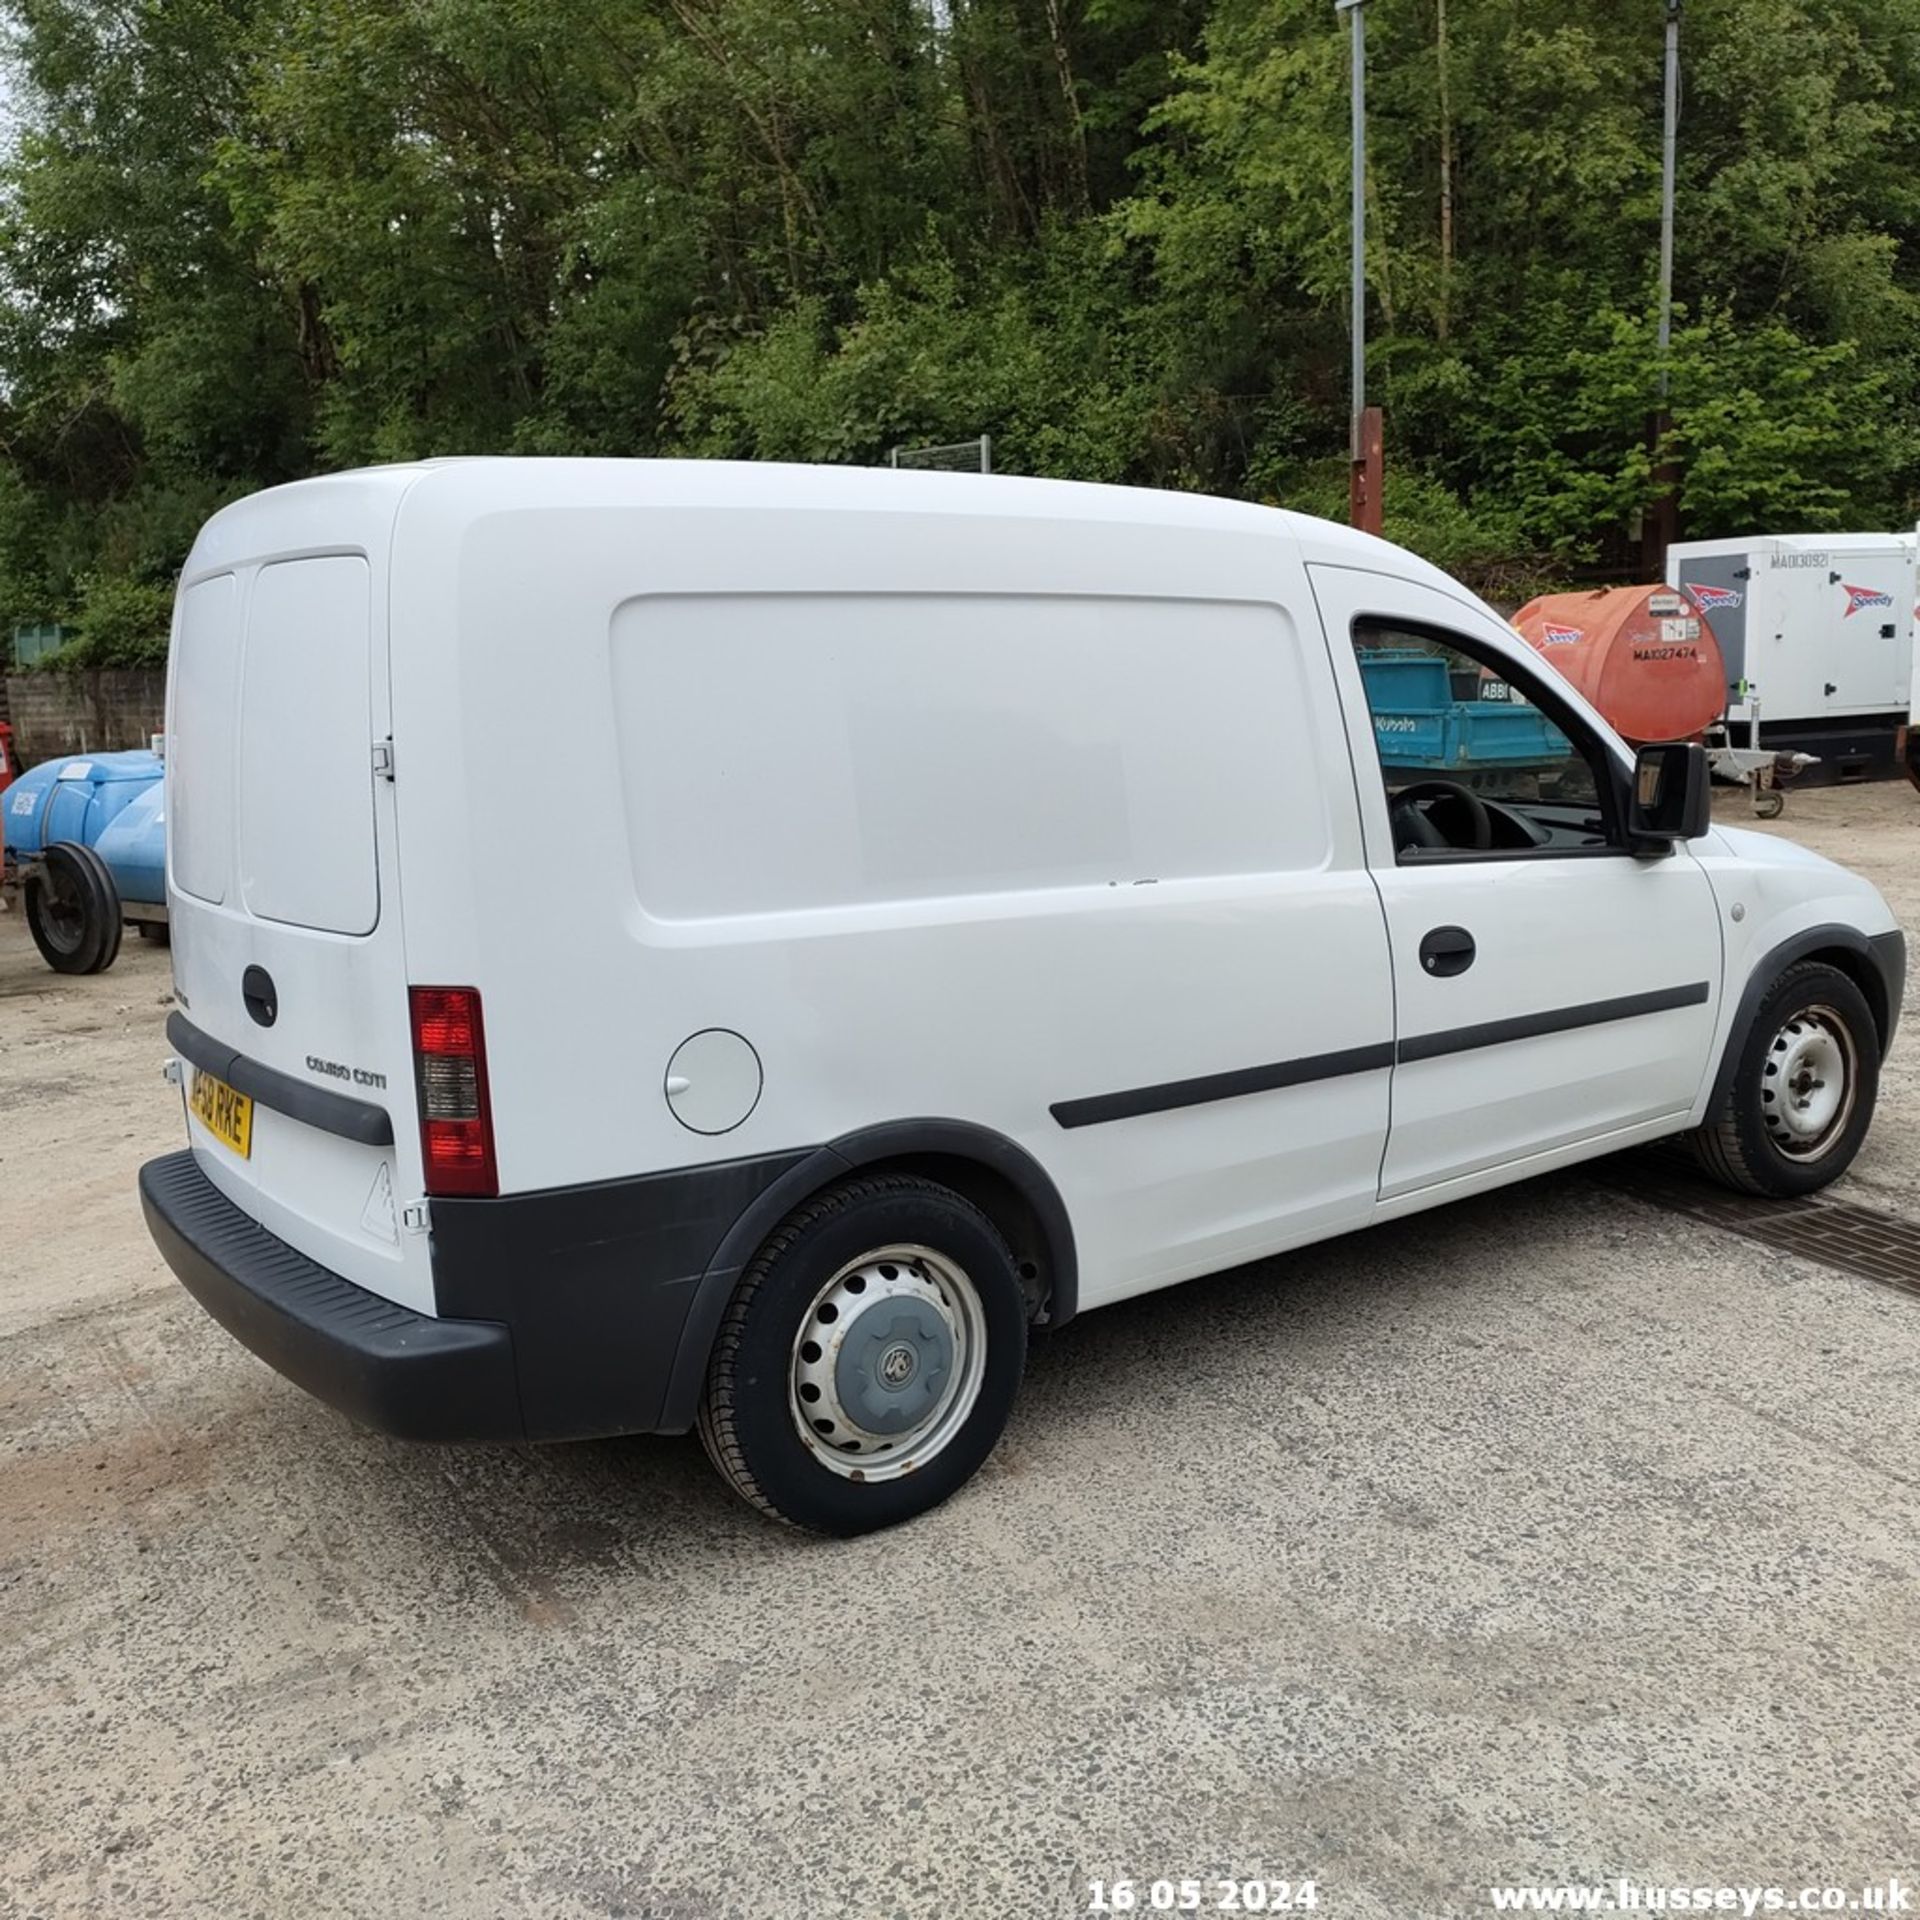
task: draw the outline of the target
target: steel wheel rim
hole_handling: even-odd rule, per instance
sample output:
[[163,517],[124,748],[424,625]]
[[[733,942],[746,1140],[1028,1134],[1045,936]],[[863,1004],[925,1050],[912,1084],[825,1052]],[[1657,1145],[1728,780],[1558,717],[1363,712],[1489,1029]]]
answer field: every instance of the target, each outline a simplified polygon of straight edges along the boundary
[[1782,1024],[1770,1041],[1762,1068],[1761,1101],[1763,1118],[1774,1146],[1789,1159],[1804,1162],[1820,1159],[1844,1133],[1855,1108],[1859,1068],[1854,1040],[1847,1024],[1832,1007],[1817,1005],[1798,1011]]
[[949,1445],[977,1404],[986,1369],[985,1313],[976,1286],[955,1260],[921,1244],[901,1243],[874,1249],[845,1264],[816,1292],[791,1343],[788,1399],[795,1430],[815,1461],[842,1478],[870,1482],[892,1480],[923,1467]]
[[63,954],[77,952],[84,937],[86,921],[86,907],[78,889],[62,874],[47,872],[37,878],[40,894],[39,917],[49,939]]

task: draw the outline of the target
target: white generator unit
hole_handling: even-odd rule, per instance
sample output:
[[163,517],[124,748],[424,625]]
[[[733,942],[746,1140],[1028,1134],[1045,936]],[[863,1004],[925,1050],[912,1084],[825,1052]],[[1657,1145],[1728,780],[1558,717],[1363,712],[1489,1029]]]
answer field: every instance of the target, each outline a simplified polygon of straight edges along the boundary
[[1668,551],[1667,582],[1690,595],[1715,636],[1727,669],[1729,721],[1758,723],[1761,744],[1819,754],[1812,778],[1855,778],[1898,771],[1913,697],[1913,660],[1919,543],[1910,532],[1762,536],[1677,544]]

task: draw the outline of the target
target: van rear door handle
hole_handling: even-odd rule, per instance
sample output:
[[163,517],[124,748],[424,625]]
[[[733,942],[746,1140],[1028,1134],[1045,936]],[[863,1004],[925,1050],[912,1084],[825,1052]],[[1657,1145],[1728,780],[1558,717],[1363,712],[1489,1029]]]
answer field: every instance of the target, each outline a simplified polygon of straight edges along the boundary
[[1448,977],[1462,973],[1473,964],[1477,950],[1473,936],[1463,927],[1448,925],[1431,930],[1420,943],[1419,958],[1424,971],[1435,977]]

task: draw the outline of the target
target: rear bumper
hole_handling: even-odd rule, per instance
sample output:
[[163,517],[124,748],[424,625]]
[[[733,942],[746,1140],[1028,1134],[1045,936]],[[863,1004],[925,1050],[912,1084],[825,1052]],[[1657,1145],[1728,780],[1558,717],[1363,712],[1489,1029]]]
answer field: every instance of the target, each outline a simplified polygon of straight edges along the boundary
[[202,1306],[245,1346],[301,1387],[367,1426],[403,1438],[421,1440],[521,1440],[524,1432],[510,1329],[501,1323],[425,1316],[374,1295],[322,1267],[270,1233],[218,1191],[199,1169],[190,1150],[149,1161],[140,1171],[140,1196],[150,1232],[170,1267]]

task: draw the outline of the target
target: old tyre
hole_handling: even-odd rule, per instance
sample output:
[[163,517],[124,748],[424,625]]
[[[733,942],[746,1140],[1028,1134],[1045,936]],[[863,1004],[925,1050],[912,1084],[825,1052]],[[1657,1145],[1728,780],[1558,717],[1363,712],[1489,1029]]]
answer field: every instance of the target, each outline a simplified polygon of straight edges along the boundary
[[1871,1121],[1878,1088],[1880,1041],[1873,1017],[1859,988],[1844,973],[1821,962],[1807,962],[1788,968],[1762,998],[1720,1107],[1693,1136],[1694,1149],[1703,1166],[1724,1184],[1744,1192],[1780,1197],[1808,1194],[1828,1184],[1852,1163]]
[[103,915],[104,933],[101,949],[94,971],[105,971],[115,963],[121,950],[124,928],[122,905],[116,882],[110,869],[94,849],[77,845],[74,849],[92,869],[96,894]]
[[25,883],[25,908],[29,931],[44,960],[56,971],[74,976],[102,971],[118,956],[122,928],[119,898],[109,870],[92,850],[78,843],[60,842],[51,846]]
[[773,1517],[830,1535],[853,1536],[907,1520],[941,1503],[978,1470],[1002,1432],[1024,1368],[1028,1311],[1013,1257],[991,1221],[961,1196],[929,1180],[878,1175],[836,1187],[801,1206],[767,1241],[742,1277],[716,1340],[697,1424],[708,1456],[737,1492]]

